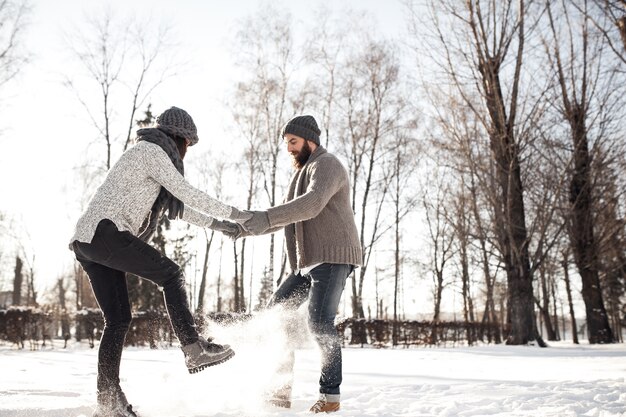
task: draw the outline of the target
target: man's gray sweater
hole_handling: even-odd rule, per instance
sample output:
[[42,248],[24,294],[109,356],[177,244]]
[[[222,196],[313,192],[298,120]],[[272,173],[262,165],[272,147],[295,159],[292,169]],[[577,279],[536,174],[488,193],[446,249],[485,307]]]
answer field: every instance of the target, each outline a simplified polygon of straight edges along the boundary
[[294,271],[319,263],[329,263],[348,264],[358,266],[362,265],[362,251],[350,201],[350,186],[347,172],[339,160],[319,145],[304,166],[294,174],[290,182],[285,202],[286,203],[267,209],[271,232],[284,226],[287,251],[291,267]]

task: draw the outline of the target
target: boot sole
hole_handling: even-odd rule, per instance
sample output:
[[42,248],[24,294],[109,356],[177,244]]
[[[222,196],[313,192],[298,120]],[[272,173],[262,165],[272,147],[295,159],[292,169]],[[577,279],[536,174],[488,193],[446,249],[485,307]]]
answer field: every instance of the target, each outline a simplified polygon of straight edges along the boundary
[[232,349],[229,354],[220,359],[213,362],[208,363],[192,368],[188,368],[188,370],[190,374],[194,374],[199,372],[209,367],[217,365],[225,362],[232,358],[235,354],[235,353]]

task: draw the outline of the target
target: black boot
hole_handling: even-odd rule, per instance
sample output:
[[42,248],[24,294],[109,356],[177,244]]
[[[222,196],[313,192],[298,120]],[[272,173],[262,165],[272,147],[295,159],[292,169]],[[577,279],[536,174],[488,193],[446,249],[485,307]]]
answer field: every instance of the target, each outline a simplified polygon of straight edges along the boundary
[[226,361],[233,357],[235,353],[230,347],[229,345],[221,345],[210,342],[201,337],[196,342],[182,347],[185,358],[185,362],[190,373],[196,373],[210,366],[216,365]]
[[98,403],[92,417],[139,417],[133,410],[132,407],[128,402],[125,395],[121,389],[115,389],[110,391],[104,391],[98,392],[97,399]]

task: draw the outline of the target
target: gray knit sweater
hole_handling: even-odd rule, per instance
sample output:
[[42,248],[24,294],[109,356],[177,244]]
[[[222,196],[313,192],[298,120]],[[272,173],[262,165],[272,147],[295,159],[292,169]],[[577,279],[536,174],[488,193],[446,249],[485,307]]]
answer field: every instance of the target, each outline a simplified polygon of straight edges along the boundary
[[348,264],[358,266],[362,265],[362,252],[354,217],[350,202],[350,190],[347,172],[339,160],[319,145],[304,166],[293,175],[285,199],[285,203],[268,209],[271,232],[284,226],[287,251],[291,268],[297,270],[319,263],[329,263]]
[[158,145],[145,141],[141,141],[125,152],[110,170],[105,180],[92,198],[87,209],[79,219],[73,236],[70,241],[91,242],[98,224],[103,219],[110,219],[120,231],[127,231],[136,236],[141,232],[140,228],[144,219],[148,216],[162,186],[185,204],[183,220],[202,227],[211,227],[214,220],[211,216],[229,219],[234,208],[214,199],[205,193],[190,185],[176,169],[165,151]]

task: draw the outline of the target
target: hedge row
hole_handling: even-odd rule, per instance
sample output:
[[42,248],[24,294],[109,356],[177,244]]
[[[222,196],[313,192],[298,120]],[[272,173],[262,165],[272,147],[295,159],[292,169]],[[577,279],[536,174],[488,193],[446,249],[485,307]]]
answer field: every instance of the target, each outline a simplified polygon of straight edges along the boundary
[[[465,344],[478,342],[492,342],[501,339],[495,337],[501,331],[497,326],[486,327],[477,323],[416,321],[400,321],[395,323],[390,320],[376,320],[348,318],[337,322],[337,330],[345,344],[381,346],[399,345],[404,346],[431,346]],[[96,309],[84,309],[72,314],[61,311],[47,311],[33,308],[13,307],[6,310],[0,310],[0,340],[4,340],[20,348],[25,348],[26,344],[32,349],[38,349],[55,340],[62,340],[65,346],[70,338],[80,341],[87,340],[92,348],[95,340],[99,340],[104,325],[100,311]],[[175,340],[166,313],[157,311],[144,311],[134,313],[130,329],[126,339],[126,345],[157,347],[165,345],[172,345]],[[254,315],[233,313],[211,313],[205,319],[225,325],[230,325],[250,319]],[[206,323],[204,318],[198,316],[197,321],[202,329]]]

